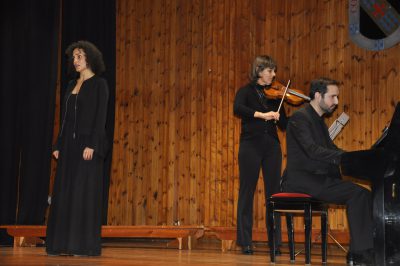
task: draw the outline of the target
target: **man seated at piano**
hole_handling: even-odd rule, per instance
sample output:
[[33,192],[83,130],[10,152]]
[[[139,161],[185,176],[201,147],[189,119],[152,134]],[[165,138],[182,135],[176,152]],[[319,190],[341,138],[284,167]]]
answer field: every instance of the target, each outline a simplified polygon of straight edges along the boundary
[[295,112],[288,121],[286,138],[287,142],[287,167],[282,182],[283,191],[290,192],[306,193],[319,200],[334,204],[346,205],[346,209],[350,233],[350,250],[347,256],[348,263],[352,258],[354,265],[372,265],[374,260],[373,245],[373,231],[371,197],[370,191],[350,181],[343,180],[340,171],[341,156],[344,152],[335,145],[329,135],[328,129],[324,121],[324,115],[328,115],[333,112],[338,104],[339,88],[339,82],[326,78],[320,78],[311,82],[310,94],[311,102]]

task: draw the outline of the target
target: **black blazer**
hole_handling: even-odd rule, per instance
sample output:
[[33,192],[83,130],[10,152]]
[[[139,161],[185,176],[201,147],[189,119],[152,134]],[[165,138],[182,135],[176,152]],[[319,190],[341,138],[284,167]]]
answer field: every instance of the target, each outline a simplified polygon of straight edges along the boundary
[[287,142],[287,167],[283,179],[283,190],[302,192],[310,194],[314,196],[321,192],[320,190],[327,178],[341,178],[339,165],[340,165],[341,154],[345,151],[340,150],[333,142],[329,136],[328,129],[323,118],[319,116],[311,105],[307,106],[295,112],[288,121],[286,138]]
[[[107,115],[107,111],[109,92],[106,80],[95,75],[83,82],[77,98],[76,122],[75,131],[76,136],[83,140],[85,147],[93,148],[97,155],[104,157],[108,149],[108,146],[105,127]],[[62,137],[65,120],[66,112],[74,111],[76,110],[66,110],[67,105],[67,101],[71,94],[76,84],[77,80],[71,80],[68,85],[64,98],[62,110],[62,117],[59,134],[54,149],[59,151],[60,147],[60,141]]]

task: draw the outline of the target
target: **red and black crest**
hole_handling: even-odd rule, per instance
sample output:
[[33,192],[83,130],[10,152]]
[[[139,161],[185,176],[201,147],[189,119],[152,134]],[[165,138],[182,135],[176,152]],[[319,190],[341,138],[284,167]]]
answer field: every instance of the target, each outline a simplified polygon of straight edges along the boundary
[[349,31],[351,39],[360,46],[369,50],[380,50],[392,47],[400,41],[400,1],[396,0],[349,0]]

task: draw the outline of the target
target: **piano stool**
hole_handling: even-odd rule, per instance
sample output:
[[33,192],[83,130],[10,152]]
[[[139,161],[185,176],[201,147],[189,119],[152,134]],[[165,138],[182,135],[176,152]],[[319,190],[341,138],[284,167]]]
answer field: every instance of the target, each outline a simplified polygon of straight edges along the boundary
[[[309,265],[311,262],[311,243],[312,215],[318,212],[321,216],[321,237],[322,259],[322,263],[327,263],[327,231],[328,227],[327,220],[327,212],[328,210],[327,203],[314,199],[310,195],[301,193],[276,193],[267,200],[267,213],[269,246],[270,250],[275,250],[275,213],[284,213],[286,215],[289,249],[291,263],[295,261],[295,250],[293,222],[293,215],[297,213],[304,213],[305,235],[305,264]],[[275,253],[270,251],[270,258],[272,263],[275,263]]]

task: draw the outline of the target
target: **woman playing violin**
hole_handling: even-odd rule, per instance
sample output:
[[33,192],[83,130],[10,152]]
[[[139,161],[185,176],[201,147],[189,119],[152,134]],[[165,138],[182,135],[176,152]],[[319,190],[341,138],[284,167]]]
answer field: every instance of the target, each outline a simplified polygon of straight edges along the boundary
[[[287,119],[284,108],[281,108],[279,114],[277,111],[280,104],[280,99],[268,99],[264,93],[264,90],[270,88],[276,74],[277,67],[276,62],[269,56],[264,55],[256,57],[253,63],[250,75],[250,82],[246,85],[238,90],[234,102],[234,112],[241,120],[241,132],[238,158],[239,162],[239,174],[240,184],[237,211],[237,242],[242,248],[242,254],[253,254],[252,243],[253,205],[254,195],[261,167],[264,183],[265,199],[275,193],[280,192],[280,180],[281,174],[282,154],[280,144],[277,133],[277,126],[282,129],[286,129]],[[280,234],[276,235],[278,249],[274,251],[279,255]],[[276,231],[280,232],[280,222],[279,227]]]

